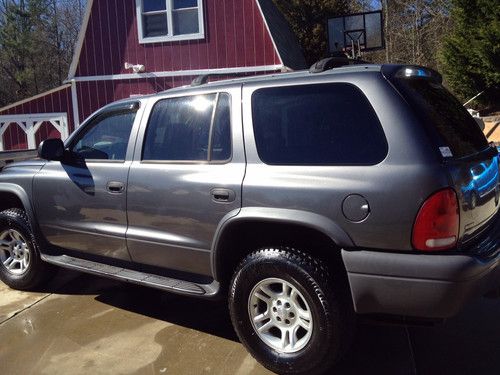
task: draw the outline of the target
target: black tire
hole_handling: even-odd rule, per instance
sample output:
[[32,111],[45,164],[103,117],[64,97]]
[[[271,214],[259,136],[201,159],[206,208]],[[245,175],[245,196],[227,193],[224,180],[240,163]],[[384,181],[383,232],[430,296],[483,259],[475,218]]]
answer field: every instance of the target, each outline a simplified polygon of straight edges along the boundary
[[[19,233],[26,242],[29,250],[29,263],[23,273],[19,274],[15,274],[8,270],[6,266],[0,262],[0,278],[5,284],[14,289],[25,290],[35,290],[40,287],[50,279],[54,273],[54,267],[42,261],[40,257],[40,251],[39,244],[32,230],[29,220],[24,210],[13,208],[0,212],[0,235],[7,230],[12,229]],[[6,253],[0,247],[0,252]]]
[[[355,328],[355,320],[347,286],[343,276],[333,276],[324,263],[297,249],[281,247],[279,248],[265,248],[252,253],[243,260],[234,274],[229,291],[229,308],[233,325],[241,341],[250,353],[269,370],[281,374],[322,374],[331,369],[340,359],[351,344]],[[297,289],[309,306],[313,322],[312,334],[304,347],[294,353],[285,353],[270,346],[261,339],[256,332],[251,321],[249,309],[249,299],[255,285],[272,278],[278,278],[285,281]],[[267,304],[267,311],[271,310]]]

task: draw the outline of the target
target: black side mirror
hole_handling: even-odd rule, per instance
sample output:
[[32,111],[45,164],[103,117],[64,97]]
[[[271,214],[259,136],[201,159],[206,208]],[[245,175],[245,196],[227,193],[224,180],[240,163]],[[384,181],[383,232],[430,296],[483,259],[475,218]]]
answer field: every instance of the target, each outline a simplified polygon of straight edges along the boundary
[[50,160],[59,161],[63,159],[64,153],[64,144],[61,139],[48,139],[42,142],[41,142],[38,148],[38,156],[43,159]]

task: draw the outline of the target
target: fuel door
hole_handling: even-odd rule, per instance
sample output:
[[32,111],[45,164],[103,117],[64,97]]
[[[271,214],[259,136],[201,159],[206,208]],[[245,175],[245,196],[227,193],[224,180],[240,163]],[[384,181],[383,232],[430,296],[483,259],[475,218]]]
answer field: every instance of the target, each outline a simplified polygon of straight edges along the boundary
[[342,206],[342,210],[344,215],[346,219],[352,222],[360,222],[366,219],[370,212],[370,207],[368,201],[362,196],[357,194],[353,194],[346,197],[343,202]]

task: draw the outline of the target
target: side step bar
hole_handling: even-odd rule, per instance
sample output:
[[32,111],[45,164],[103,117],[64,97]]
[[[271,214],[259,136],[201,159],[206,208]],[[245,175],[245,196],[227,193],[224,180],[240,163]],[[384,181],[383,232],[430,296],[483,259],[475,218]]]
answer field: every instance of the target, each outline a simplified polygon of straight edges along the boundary
[[82,259],[72,257],[64,255],[56,256],[41,254],[42,260],[55,265],[70,269],[105,277],[155,288],[179,294],[206,297],[210,297],[216,295],[219,289],[219,283],[215,280],[210,284],[200,284],[142,272],[113,266]]

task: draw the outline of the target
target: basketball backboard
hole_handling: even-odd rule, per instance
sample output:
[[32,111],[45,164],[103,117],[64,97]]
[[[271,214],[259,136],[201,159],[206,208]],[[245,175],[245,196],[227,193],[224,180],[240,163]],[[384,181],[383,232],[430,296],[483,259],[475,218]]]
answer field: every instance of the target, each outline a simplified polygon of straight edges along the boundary
[[382,21],[382,11],[372,11],[361,13],[351,14],[328,19],[329,52],[332,54],[342,52],[351,54],[355,58],[360,56],[361,52],[366,51],[371,51],[384,48],[384,41]]

